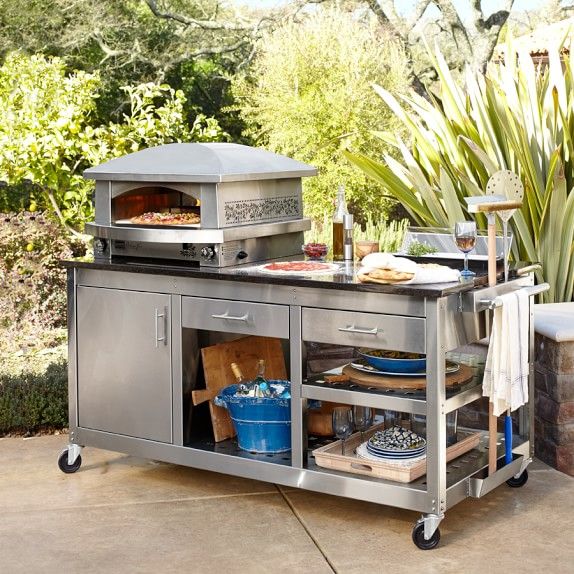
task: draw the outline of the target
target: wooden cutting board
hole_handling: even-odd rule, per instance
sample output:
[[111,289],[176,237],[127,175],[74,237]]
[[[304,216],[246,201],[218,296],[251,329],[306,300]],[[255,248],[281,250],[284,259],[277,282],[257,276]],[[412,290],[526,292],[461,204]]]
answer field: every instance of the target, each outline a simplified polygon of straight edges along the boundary
[[[413,377],[378,375],[366,373],[354,368],[350,365],[346,365],[341,372],[350,378],[351,382],[364,386],[380,388],[415,390],[422,390],[426,388],[426,377]],[[465,365],[461,364],[459,369],[456,373],[448,374],[445,378],[445,384],[447,388],[454,386],[463,384],[471,380],[473,376],[473,370]]]
[[256,376],[257,361],[263,358],[266,362],[265,378],[270,379],[287,379],[284,357],[280,339],[253,336],[249,336],[234,341],[211,346],[201,349],[206,389],[192,391],[192,399],[194,406],[209,400],[209,405],[215,441],[219,442],[235,436],[235,431],[227,409],[214,405],[213,400],[220,390],[237,382],[229,366],[234,362],[238,364],[244,376],[248,381]]

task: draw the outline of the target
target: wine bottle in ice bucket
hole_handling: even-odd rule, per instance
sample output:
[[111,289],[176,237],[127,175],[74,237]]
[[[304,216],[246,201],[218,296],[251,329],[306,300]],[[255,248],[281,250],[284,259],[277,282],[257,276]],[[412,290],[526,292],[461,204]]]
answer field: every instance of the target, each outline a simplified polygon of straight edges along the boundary
[[241,370],[237,363],[233,362],[231,365],[231,369],[235,377],[238,388],[236,393],[242,395],[249,395],[249,390],[248,388]]
[[259,359],[257,365],[257,373],[255,378],[252,384],[257,385],[263,396],[268,397],[272,395],[272,390],[267,380],[264,375],[266,366],[265,359]]

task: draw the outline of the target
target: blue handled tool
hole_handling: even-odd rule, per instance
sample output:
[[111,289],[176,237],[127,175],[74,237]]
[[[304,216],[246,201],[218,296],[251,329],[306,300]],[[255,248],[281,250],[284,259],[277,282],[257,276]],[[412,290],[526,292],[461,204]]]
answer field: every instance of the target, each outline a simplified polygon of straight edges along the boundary
[[513,459],[512,452],[512,419],[509,408],[505,417],[505,431],[504,429],[505,437],[505,463],[507,464],[511,463]]

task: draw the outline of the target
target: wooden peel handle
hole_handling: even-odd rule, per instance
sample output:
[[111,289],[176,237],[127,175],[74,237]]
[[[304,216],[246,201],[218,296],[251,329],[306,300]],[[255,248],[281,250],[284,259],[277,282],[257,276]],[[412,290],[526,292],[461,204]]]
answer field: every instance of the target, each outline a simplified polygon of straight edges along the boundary
[[215,391],[207,389],[200,390],[196,390],[192,391],[192,399],[193,405],[198,405],[205,402],[213,399],[217,395],[218,391]]
[[[490,287],[495,286],[497,281],[496,276],[496,228],[493,213],[488,215],[489,220],[488,227],[488,282]],[[492,223],[490,222],[492,217]]]

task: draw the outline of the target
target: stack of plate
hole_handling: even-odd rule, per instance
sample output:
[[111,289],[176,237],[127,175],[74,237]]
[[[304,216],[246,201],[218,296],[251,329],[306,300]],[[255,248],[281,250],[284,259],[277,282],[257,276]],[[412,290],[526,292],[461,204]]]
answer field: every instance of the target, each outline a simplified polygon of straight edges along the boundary
[[415,458],[424,455],[426,450],[426,440],[415,433],[402,427],[396,426],[382,431],[377,431],[366,443],[366,449],[369,454],[378,458],[384,459],[403,460]]

